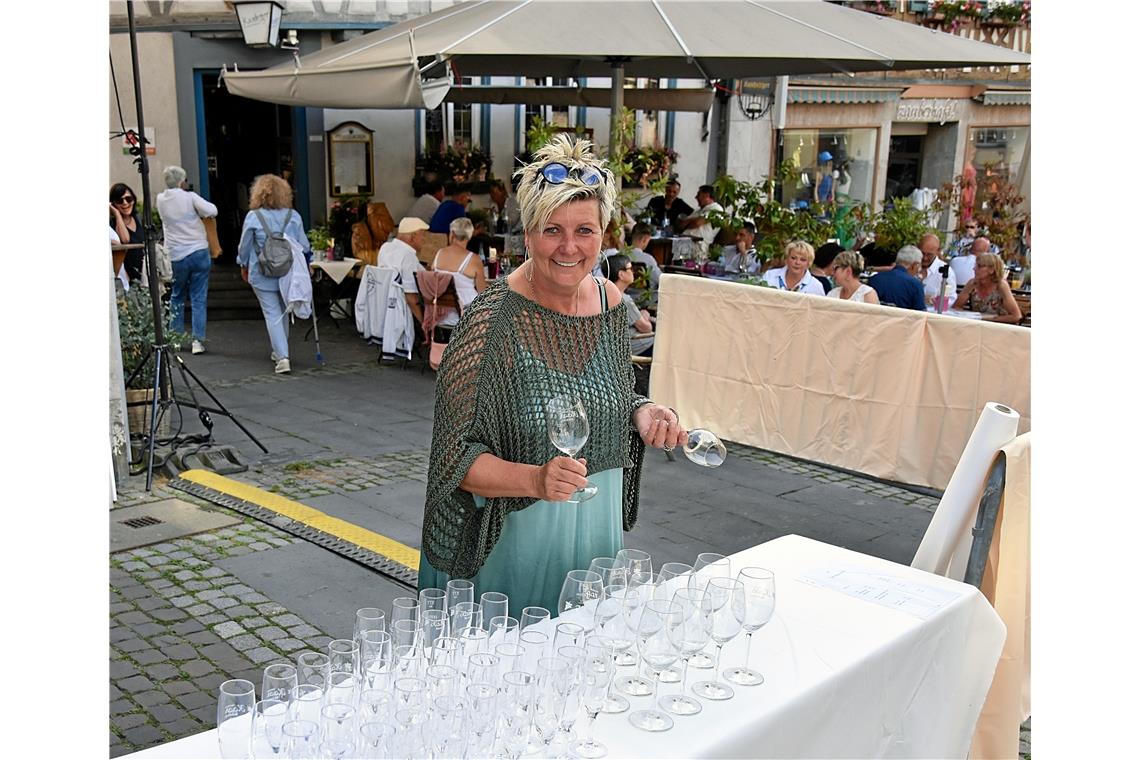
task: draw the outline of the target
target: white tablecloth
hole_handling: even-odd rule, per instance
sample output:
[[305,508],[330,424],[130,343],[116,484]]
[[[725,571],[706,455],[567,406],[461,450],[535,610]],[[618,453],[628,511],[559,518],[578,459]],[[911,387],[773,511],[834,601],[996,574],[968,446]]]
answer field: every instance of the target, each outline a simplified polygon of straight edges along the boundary
[[[595,736],[607,745],[611,758],[926,757],[965,757],[1002,648],[1006,629],[988,602],[973,587],[890,562],[790,534],[732,556],[733,573],[745,566],[763,566],[776,572],[776,612],[771,622],[754,635],[751,666],[765,675],[765,683],[755,687],[734,686],[736,697],[724,702],[703,701],[704,712],[692,717],[676,716],[674,729],[659,733],[640,732],[628,723],[628,714],[598,716]],[[806,576],[818,578],[842,569],[849,578],[857,571],[875,574],[855,579],[896,588],[891,600],[913,603],[893,607],[845,592],[803,581]],[[133,754],[139,758],[218,758],[215,730]],[[744,635],[725,647],[722,670],[744,659]],[[706,678],[711,671],[690,669],[689,683]],[[648,697],[631,699],[634,710],[649,705]],[[678,684],[665,684],[661,694],[678,688]]]

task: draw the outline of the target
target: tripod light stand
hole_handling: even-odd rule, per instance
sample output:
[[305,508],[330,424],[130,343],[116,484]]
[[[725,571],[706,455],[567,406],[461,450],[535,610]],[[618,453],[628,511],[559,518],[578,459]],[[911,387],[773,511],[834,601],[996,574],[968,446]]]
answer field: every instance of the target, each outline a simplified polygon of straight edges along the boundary
[[[184,440],[207,446],[211,444],[213,423],[209,413],[219,414],[230,419],[264,452],[269,452],[240,421],[234,417],[176,353],[166,338],[163,322],[163,313],[154,248],[154,228],[151,222],[151,197],[139,69],[139,60],[132,2],[128,1],[126,5],[131,56],[138,134],[131,151],[135,154],[142,185],[142,225],[145,261],[148,275],[151,304],[153,311],[154,340],[146,355],[130,374],[125,383],[127,387],[147,368],[153,356],[153,377],[149,429],[146,439],[147,457],[146,491],[152,490],[154,459],[159,418],[173,405],[181,407],[193,407],[206,430],[204,435],[187,436]],[[190,395],[190,402],[177,398],[173,392],[172,362],[178,366],[180,376]],[[194,385],[201,389],[215,406],[207,407],[200,404],[194,391]],[[176,437],[167,441],[173,448],[180,438]],[[148,402],[136,402],[127,406]]]

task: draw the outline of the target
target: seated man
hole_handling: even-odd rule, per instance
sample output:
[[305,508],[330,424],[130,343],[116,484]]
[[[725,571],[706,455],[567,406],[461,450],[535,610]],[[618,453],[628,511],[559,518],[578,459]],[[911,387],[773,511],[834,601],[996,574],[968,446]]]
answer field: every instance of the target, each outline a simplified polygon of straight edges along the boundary
[[640,223],[634,226],[631,239],[632,249],[629,257],[633,263],[644,264],[649,273],[651,289],[658,289],[661,271],[657,262],[646,250],[653,233],[652,229],[648,224]]
[[489,195],[493,205],[491,210],[494,214],[494,233],[503,234],[521,228],[521,212],[517,202],[509,193],[505,184],[502,180],[495,180],[490,186]]
[[703,241],[706,247],[714,241],[719,229],[709,222],[707,218],[709,212],[714,211],[724,212],[723,206],[716,202],[714,188],[710,185],[702,185],[698,191],[696,197],[699,207],[695,214],[678,221],[677,227],[684,234]]
[[470,193],[468,189],[460,187],[453,182],[449,182],[445,188],[446,199],[440,205],[433,215],[429,225],[429,232],[449,234],[451,221],[466,216],[466,207],[470,200]]
[[[631,355],[651,356],[653,344],[653,326],[649,313],[645,310],[639,309],[626,291],[634,278],[632,262],[628,256],[618,254],[607,257],[608,277],[622,293],[622,302],[626,309],[629,333],[631,338]],[[647,337],[639,338],[632,337],[641,334],[651,334]]]
[[760,262],[754,246],[755,232],[754,223],[746,221],[736,235],[736,242],[735,246],[725,248],[723,262],[725,272],[756,273],[760,267]]
[[676,229],[679,219],[693,213],[693,208],[679,198],[681,183],[674,178],[669,180],[665,189],[664,195],[655,197],[648,202],[647,209],[651,214],[653,224],[661,228],[668,227]]
[[990,241],[984,237],[977,237],[973,241],[967,253],[953,257],[950,261],[951,270],[958,282],[965,283],[974,278],[975,265],[978,255],[991,252]]
[[947,272],[945,294],[952,302],[956,298],[957,292],[956,276],[946,261],[939,257],[941,245],[938,236],[933,233],[926,233],[920,239],[918,246],[922,254],[922,259],[919,277],[924,286],[925,297],[928,304],[934,304],[935,300],[942,291],[943,277],[941,270],[945,267]]
[[921,311],[926,309],[923,286],[918,277],[923,254],[914,245],[906,245],[899,250],[895,259],[895,266],[890,270],[878,273],[871,277],[869,284],[876,292],[881,304]]
[[427,224],[417,217],[406,216],[399,222],[396,237],[380,246],[376,266],[398,269],[400,273],[400,283],[405,295],[409,308],[418,324],[422,325],[423,313],[420,305],[419,292],[415,277],[415,271],[424,269],[417,258],[417,252],[422,245]]
[[408,211],[406,216],[419,218],[425,222],[430,224],[432,217],[444,198],[444,184],[436,179],[427,183],[424,194],[419,197]]

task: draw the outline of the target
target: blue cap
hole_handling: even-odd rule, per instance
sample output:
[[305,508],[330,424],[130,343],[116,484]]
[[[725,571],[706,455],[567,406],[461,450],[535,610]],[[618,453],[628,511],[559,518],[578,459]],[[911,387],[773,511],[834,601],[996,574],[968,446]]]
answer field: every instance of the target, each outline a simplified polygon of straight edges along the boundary
[[819,162],[824,163],[832,160],[832,154],[827,151],[822,151],[819,155]]

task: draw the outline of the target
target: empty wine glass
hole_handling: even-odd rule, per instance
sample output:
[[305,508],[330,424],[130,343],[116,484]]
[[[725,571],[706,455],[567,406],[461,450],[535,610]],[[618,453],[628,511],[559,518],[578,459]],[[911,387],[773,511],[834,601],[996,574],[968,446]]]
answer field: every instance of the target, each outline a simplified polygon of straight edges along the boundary
[[507,672],[521,670],[526,651],[520,644],[513,643],[499,643],[495,645],[493,653],[499,658],[500,664],[493,684],[498,685],[501,681],[501,676]]
[[745,596],[745,613],[742,626],[747,636],[746,657],[743,665],[726,670],[723,675],[727,680],[740,685],[758,685],[763,683],[764,679],[762,675],[748,667],[753,633],[768,623],[774,613],[775,597],[775,586],[774,573],[766,569],[754,567],[746,567],[740,571],[737,577],[744,586]]
[[355,675],[360,673],[360,663],[359,646],[356,640],[344,639],[332,639],[328,645],[330,664],[330,673],[347,673]]
[[425,677],[428,685],[429,697],[456,696],[460,690],[461,674],[457,668],[447,665],[432,665],[427,667]]
[[[689,577],[688,584],[690,588],[705,590],[710,580],[714,578],[732,578],[731,562],[725,555],[712,552],[705,552],[698,555],[693,565],[694,571]],[[691,659],[690,666],[699,669],[711,669],[714,665],[713,659],[703,652],[699,652]]]
[[485,652],[476,652],[467,658],[464,674],[466,678],[466,683],[493,683],[496,679],[500,669],[500,659],[496,654]]
[[[589,423],[585,408],[580,401],[564,396],[555,396],[546,403],[545,410],[549,438],[554,446],[565,455],[574,458],[585,445],[589,437]],[[597,487],[588,481],[586,486],[575,491],[567,501],[571,503],[576,503],[593,498],[597,492]]]
[[470,580],[462,579],[452,579],[447,582],[446,592],[447,598],[447,608],[449,612],[459,604],[465,602],[470,603],[474,601],[474,585]]
[[420,630],[421,642],[426,652],[433,649],[438,639],[449,635],[449,621],[447,611],[442,609],[426,609],[421,611]]
[[545,745],[549,746],[560,728],[566,700],[573,687],[572,662],[560,657],[543,657],[538,660],[536,668],[537,683],[535,693],[534,725],[538,730]]
[[522,671],[534,673],[537,662],[546,653],[549,642],[549,637],[545,632],[528,629],[520,632],[519,637],[519,644],[525,651],[522,663],[519,668]]
[[447,593],[445,590],[436,588],[426,588],[419,591],[418,599],[420,610],[436,609],[439,610],[446,610],[447,606]]
[[326,687],[330,670],[330,659],[328,655],[319,652],[303,651],[296,656],[296,661],[298,684],[306,684],[320,687],[322,690]]
[[350,754],[355,746],[356,711],[352,705],[335,703],[326,705],[321,711],[321,753],[337,760]]
[[[615,560],[627,569],[629,577],[632,579],[634,575],[641,575],[652,573],[653,568],[651,555],[647,552],[635,549],[625,549],[623,548],[616,553]],[[631,581],[630,585],[634,585]]]
[[679,715],[691,715],[699,713],[703,708],[700,702],[685,694],[687,682],[688,661],[709,642],[712,627],[711,604],[707,591],[690,588],[682,588],[675,593],[674,600],[680,607],[680,619],[677,625],[667,627],[667,632],[682,662],[682,674],[680,692],[664,696],[660,699],[660,705],[668,712]]
[[378,608],[372,607],[365,607],[357,610],[353,636],[353,639],[359,643],[362,633],[366,631],[385,631],[385,613]]
[[607,704],[610,687],[615,670],[611,649],[604,643],[604,639],[589,637],[586,643],[587,656],[582,669],[582,677],[580,689],[582,704],[586,711],[587,719],[584,738],[580,739],[570,746],[574,756],[585,758],[600,758],[605,756],[608,751],[605,745],[593,739],[593,724],[598,715]]
[[494,617],[509,616],[509,600],[507,594],[491,591],[481,593],[479,602],[482,615],[482,627],[491,631],[491,623]]
[[294,719],[284,722],[282,729],[285,753],[288,758],[311,758],[316,755],[319,742],[319,723],[313,720],[299,719]]
[[724,463],[726,456],[726,447],[714,433],[705,429],[697,428],[689,430],[688,440],[683,448],[683,452],[689,460],[699,465],[707,467],[717,467]]
[[297,668],[289,663],[274,663],[264,668],[261,693],[263,700],[275,700],[287,703],[290,701],[292,689],[298,684]]
[[274,758],[282,754],[284,749],[284,738],[282,729],[288,717],[288,706],[286,702],[275,699],[263,699],[255,704],[252,718],[253,722],[251,729],[250,751],[253,758]]
[[389,626],[394,625],[397,621],[409,619],[418,620],[419,613],[418,609],[419,605],[417,597],[396,597],[392,603],[392,613]]
[[500,615],[490,618],[490,634],[494,643],[517,643],[517,638],[520,627],[520,621],[517,619],[508,615]]
[[504,674],[502,679],[501,702],[500,707],[503,717],[503,745],[509,759],[516,760],[526,751],[531,742],[531,728],[533,716],[534,692],[534,677],[530,672],[512,671]]
[[299,684],[292,692],[289,707],[289,718],[295,720],[300,720],[318,723],[320,718],[320,708],[323,703],[325,691],[324,685],[319,686],[312,684]]
[[355,675],[347,672],[338,671],[330,674],[329,685],[324,698],[324,704],[338,704],[355,705],[360,684]]
[[628,568],[615,558],[605,557],[597,557],[592,560],[588,570],[598,573],[602,579],[603,587],[614,585],[627,585],[628,579]]
[[[677,658],[677,650],[671,641],[670,630],[680,624],[681,612],[680,605],[675,602],[652,599],[646,603],[636,627],[636,640],[639,653],[650,669],[656,673],[672,664]],[[629,717],[630,723],[641,730],[652,731],[664,731],[673,727],[673,720],[668,714],[652,708],[632,711]],[[652,684],[652,704],[656,704],[658,680],[655,675]]]
[[691,565],[679,562],[668,562],[662,564],[659,571],[659,582],[654,596],[669,600],[678,589],[687,585],[693,569]]
[[561,591],[558,604],[558,612],[560,616],[570,610],[585,606],[591,602],[600,598],[603,590],[602,579],[598,573],[587,570],[571,570],[566,575]]
[[363,682],[366,688],[386,688],[389,684],[391,672],[392,642],[390,634],[384,631],[372,630],[362,632],[360,641],[361,651],[361,666]]
[[523,608],[519,619],[520,631],[524,630],[530,626],[551,618],[550,611],[543,607],[537,606],[529,606]]
[[463,693],[468,703],[466,730],[473,736],[470,757],[486,757],[490,754],[484,744],[493,743],[498,720],[498,707],[499,691],[495,685],[483,682],[475,682],[467,685]]
[[584,627],[576,623],[570,622],[561,622],[556,625],[555,632],[551,642],[551,652],[557,654],[560,647],[579,644],[585,632]]
[[219,696],[217,706],[217,719],[219,750],[221,758],[246,758],[248,754],[252,715],[255,705],[254,684],[246,679],[232,679],[224,682],[219,686]]
[[482,613],[480,603],[465,601],[449,605],[448,611],[450,618],[450,631],[457,638],[462,636],[463,632],[469,628],[480,628],[482,620]]
[[368,760],[377,760],[394,756],[392,745],[394,735],[396,731],[396,727],[386,722],[373,721],[369,722],[362,722],[359,729],[360,738],[359,747],[362,757]]
[[358,707],[360,714],[360,723],[383,720],[391,712],[394,696],[389,689],[363,689],[360,694],[358,702]]
[[391,627],[392,642],[394,647],[409,646],[418,646],[419,642],[419,634],[420,630],[418,618],[411,618],[394,621]]
[[458,758],[464,756],[463,747],[464,737],[463,730],[466,708],[466,701],[460,696],[440,696],[431,700],[429,716],[423,732],[425,743],[430,751],[430,758]]
[[426,668],[428,663],[421,649],[415,645],[398,645],[393,647],[392,676],[395,679],[406,677],[420,677]]
[[700,681],[694,684],[693,690],[698,696],[712,700],[725,700],[734,697],[734,692],[731,687],[717,680],[722,651],[725,644],[737,636],[742,629],[746,606],[744,585],[740,580],[733,578],[712,578],[706,588],[712,607],[712,626],[710,637],[717,647],[713,671],[713,680]]

